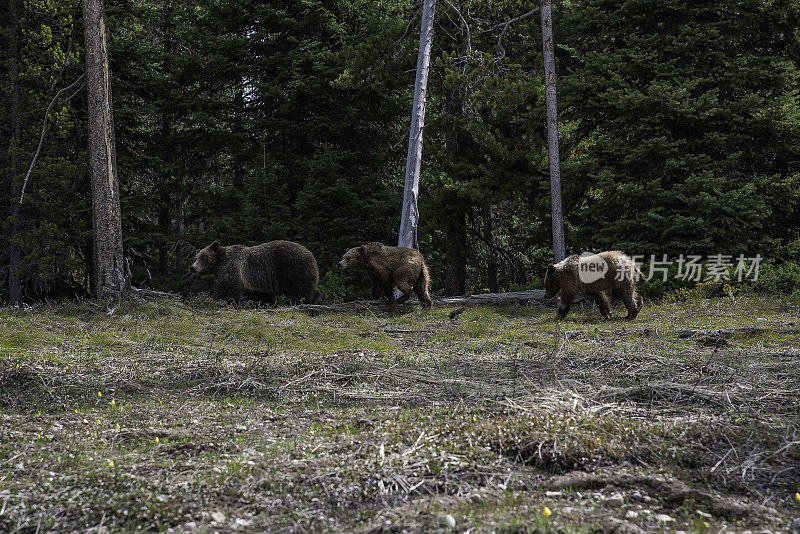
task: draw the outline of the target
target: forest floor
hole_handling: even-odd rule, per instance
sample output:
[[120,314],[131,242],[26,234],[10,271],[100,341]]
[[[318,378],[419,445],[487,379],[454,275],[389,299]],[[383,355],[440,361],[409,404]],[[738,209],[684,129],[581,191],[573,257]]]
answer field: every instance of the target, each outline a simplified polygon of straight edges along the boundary
[[799,303],[771,297],[744,297],[646,305],[636,321],[602,321],[596,309],[575,310],[566,321],[556,322],[554,309],[534,307],[472,307],[450,320],[447,306],[427,312],[411,306],[395,312],[331,313],[310,317],[294,309],[246,309],[201,300],[152,302],[118,307],[113,314],[87,303],[0,310],[0,532],[155,530],[159,531],[516,532],[641,532],[800,531],[800,325]]

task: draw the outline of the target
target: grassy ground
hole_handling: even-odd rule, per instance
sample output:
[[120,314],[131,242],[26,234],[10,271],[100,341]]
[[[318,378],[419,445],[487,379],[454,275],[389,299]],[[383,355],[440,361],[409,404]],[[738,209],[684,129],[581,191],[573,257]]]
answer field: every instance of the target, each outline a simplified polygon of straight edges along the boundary
[[[646,306],[636,322],[601,321],[596,309],[576,310],[567,321],[555,322],[552,308],[471,308],[451,321],[448,308],[402,313],[326,314],[310,317],[291,309],[239,309],[206,301],[162,302],[122,306],[111,315],[88,304],[0,310],[0,532],[168,530],[181,531],[410,531],[591,532],[687,531],[800,530],[800,502],[793,497],[800,489],[800,331],[797,304],[769,298],[743,297]],[[746,328],[727,339],[707,333],[681,338],[683,329]]]

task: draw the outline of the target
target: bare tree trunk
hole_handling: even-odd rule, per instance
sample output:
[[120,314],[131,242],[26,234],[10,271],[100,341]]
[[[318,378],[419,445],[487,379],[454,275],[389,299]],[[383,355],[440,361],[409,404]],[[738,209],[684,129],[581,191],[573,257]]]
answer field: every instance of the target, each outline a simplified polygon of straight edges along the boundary
[[182,192],[178,197],[177,211],[176,230],[177,235],[180,239],[184,237],[184,200]]
[[498,293],[498,275],[497,256],[494,249],[493,232],[492,206],[486,206],[483,213],[484,223],[484,239],[488,247],[487,254],[487,270],[489,290],[490,293]]
[[94,258],[94,289],[97,297],[101,297],[113,289],[125,290],[125,269],[123,253],[119,190],[116,162],[112,101],[103,0],[82,0],[84,22],[88,111],[89,148],[92,194]]
[[561,184],[557,111],[556,86],[552,21],[551,0],[541,0],[541,23],[543,47],[543,58],[545,79],[549,161],[551,182],[551,203],[553,246],[555,262],[561,261],[565,256],[565,250],[563,216],[561,196]]
[[21,297],[21,285],[19,275],[21,259],[21,252],[18,242],[20,227],[20,206],[17,201],[20,193],[19,186],[20,163],[19,158],[21,139],[20,97],[19,84],[18,0],[9,0],[10,42],[10,58],[11,62],[10,71],[11,97],[11,124],[13,140],[11,150],[11,166],[10,189],[12,227],[10,239],[9,270],[8,282],[9,286],[9,304],[14,305],[19,305]]
[[450,204],[451,208],[447,220],[446,235],[447,239],[446,248],[446,264],[444,293],[446,296],[461,295],[466,292],[466,254],[467,244],[466,211],[457,199]]
[[[243,120],[245,113],[244,86],[244,81],[242,81],[242,87],[236,91],[234,98],[234,137],[238,138],[243,133]],[[243,187],[244,175],[244,164],[241,144],[236,142],[234,146],[235,151],[233,159],[234,170],[233,181],[233,185],[237,192],[241,193]]]
[[[160,204],[158,216],[158,225],[163,238],[159,246],[158,257],[158,269],[161,274],[166,274],[168,270],[168,246],[167,242],[171,227],[170,209],[173,183],[172,172],[172,166],[165,162],[164,174],[160,188]],[[167,0],[163,3],[162,12],[163,50],[162,70],[166,77],[171,69],[171,56],[174,52],[173,25],[173,11],[172,0]],[[161,110],[162,120],[162,149],[167,149],[170,138],[172,127],[172,118],[165,101]],[[172,156],[168,149],[164,153],[168,161]]]
[[418,248],[417,238],[418,218],[418,198],[426,98],[428,76],[433,37],[433,26],[436,0],[423,0],[423,6],[417,68],[416,72],[414,94],[404,188],[404,194],[398,243],[400,247]]

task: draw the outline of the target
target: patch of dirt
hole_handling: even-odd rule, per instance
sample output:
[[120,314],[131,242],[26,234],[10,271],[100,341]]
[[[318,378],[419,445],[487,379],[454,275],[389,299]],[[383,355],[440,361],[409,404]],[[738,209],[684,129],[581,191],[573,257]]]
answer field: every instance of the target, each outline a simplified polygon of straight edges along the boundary
[[779,516],[774,509],[763,506],[743,503],[736,498],[723,496],[692,488],[679,480],[651,475],[636,475],[575,471],[552,479],[545,483],[545,487],[550,490],[581,489],[601,489],[609,485],[632,490],[636,489],[649,493],[653,496],[675,507],[680,506],[689,501],[704,507],[715,516],[728,518],[759,517],[768,520],[776,520]]

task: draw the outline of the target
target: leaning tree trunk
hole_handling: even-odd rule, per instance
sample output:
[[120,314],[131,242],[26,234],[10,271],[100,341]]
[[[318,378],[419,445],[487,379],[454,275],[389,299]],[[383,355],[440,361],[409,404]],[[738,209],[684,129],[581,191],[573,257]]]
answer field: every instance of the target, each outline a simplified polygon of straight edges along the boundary
[[423,0],[423,7],[417,68],[416,72],[412,113],[405,177],[404,194],[398,245],[402,247],[417,248],[418,206],[418,198],[422,151],[422,143],[424,124],[427,84],[433,37],[433,25],[436,0]]
[[19,305],[21,298],[21,286],[19,274],[21,259],[21,251],[18,241],[20,230],[20,206],[17,200],[20,194],[19,181],[20,168],[19,154],[21,143],[21,127],[19,77],[18,0],[10,0],[8,9],[10,28],[9,36],[10,54],[11,125],[13,140],[11,150],[10,202],[11,206],[11,236],[9,248],[9,273],[8,277],[9,303],[13,305]]
[[125,285],[125,270],[123,253],[119,190],[116,161],[112,103],[103,0],[83,0],[88,111],[89,149],[92,192],[94,258],[93,288],[96,296],[101,297],[115,289],[122,291]]
[[551,0],[542,0],[540,10],[543,47],[543,58],[545,79],[549,161],[551,184],[551,203],[553,246],[555,261],[558,262],[565,258],[565,250],[563,216],[561,196],[561,184],[557,112],[556,86],[552,21]]

